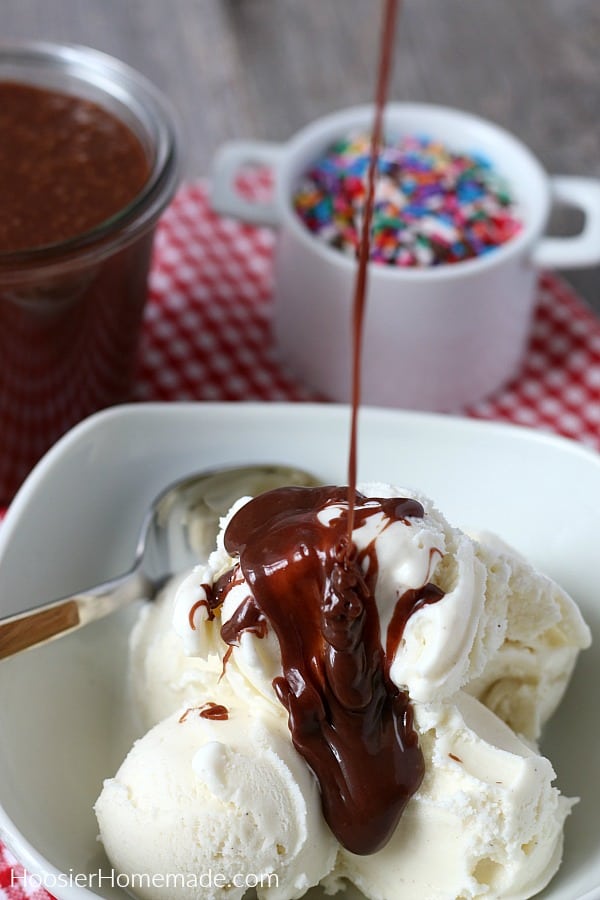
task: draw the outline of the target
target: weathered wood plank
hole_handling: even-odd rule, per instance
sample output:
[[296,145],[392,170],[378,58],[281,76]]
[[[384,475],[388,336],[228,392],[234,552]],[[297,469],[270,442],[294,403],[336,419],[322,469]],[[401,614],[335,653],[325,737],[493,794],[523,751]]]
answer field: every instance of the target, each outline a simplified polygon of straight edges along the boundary
[[[205,173],[215,148],[225,139],[248,137],[282,140],[312,118],[340,107],[371,99],[378,30],[378,4],[371,0],[84,0],[21,0],[2,5],[1,38],[22,37],[68,40],[92,45],[122,58],[145,73],[171,97],[179,113],[185,137],[188,175]],[[598,117],[600,110],[600,3],[592,0],[406,0],[400,22],[392,95],[393,99],[437,102],[461,107],[491,118],[517,134],[539,157],[549,172],[600,176]],[[600,313],[600,267],[568,275],[576,287]],[[556,230],[563,233],[576,227],[578,217],[562,211],[554,217]]]

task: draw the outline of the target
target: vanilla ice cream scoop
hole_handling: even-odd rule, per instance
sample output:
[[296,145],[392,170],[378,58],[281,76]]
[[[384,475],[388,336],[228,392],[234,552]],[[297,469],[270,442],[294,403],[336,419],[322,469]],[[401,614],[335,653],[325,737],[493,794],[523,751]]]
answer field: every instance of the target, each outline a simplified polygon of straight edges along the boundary
[[288,900],[298,897],[332,870],[338,845],[323,821],[318,788],[314,778],[290,742],[285,720],[264,715],[257,717],[240,707],[211,706],[206,702],[195,708],[182,709],[157,725],[136,742],[114,778],[106,780],[95,808],[104,847],[115,868],[129,876],[129,882],[138,897],[155,900],[214,900],[242,898],[249,887],[256,886],[259,899]]
[[[173,627],[176,598],[192,607],[201,589],[187,572],[170,580],[156,600],[143,606],[131,633],[129,644],[128,689],[133,725],[136,733],[141,734],[186,704],[193,705],[200,698],[214,696],[217,691],[222,699],[228,690],[228,682],[220,682],[223,667],[221,657],[215,644],[217,635],[212,634],[210,627],[203,627],[200,632],[204,638],[203,653],[187,654],[182,640]],[[229,702],[228,694],[224,701]]]
[[579,652],[591,644],[591,633],[576,603],[559,585],[538,571],[510,546],[489,531],[477,534],[480,555],[489,570],[500,565],[507,565],[509,570],[508,583],[503,588],[506,605],[506,628],[503,642],[494,654],[490,654],[480,675],[467,683],[466,690],[478,698],[519,734],[532,741],[537,741],[545,724],[558,707],[570,680]]
[[426,774],[422,784],[406,810],[391,841],[380,852],[364,858],[341,851],[337,872],[354,882],[369,900],[448,900],[487,897],[523,900],[542,890],[557,869],[562,855],[563,824],[573,804],[552,785],[555,774],[549,761],[521,742],[499,719],[475,699],[461,692],[445,704],[415,705]]
[[[457,529],[453,529],[428,499],[414,492],[377,483],[359,486],[361,495],[374,503],[371,514],[364,516],[353,531],[352,540],[358,554],[364,554],[365,571],[377,569],[377,605],[383,644],[390,657],[390,678],[401,689],[407,689],[412,699],[423,700],[451,695],[473,676],[480,674],[486,662],[503,641],[506,625],[506,600],[502,590],[508,581],[509,568],[500,566],[490,579],[484,563],[477,558],[474,542]],[[231,520],[250,498],[242,498],[223,522],[217,546],[206,566],[200,566],[181,584],[175,604],[174,627],[189,654],[206,658],[213,646],[215,620],[208,616],[198,585],[213,585],[227,570],[237,572],[215,613],[221,627],[231,621],[252,591],[236,560],[225,550],[224,535]],[[229,655],[225,676],[235,691],[250,701],[258,695],[277,704],[272,680],[281,673],[280,645],[266,621],[260,634],[254,629],[242,630]],[[394,518],[378,507],[376,498],[413,500],[412,514]],[[327,503],[317,516],[323,528],[334,527],[346,511],[345,501]],[[418,596],[428,585],[441,588],[435,598]],[[486,591],[488,580],[494,580],[494,590]],[[195,603],[197,616],[189,614]]]
[[[561,699],[579,650],[589,645],[591,635],[575,603],[563,590],[520,558],[516,551],[487,532],[475,539],[449,524],[428,498],[409,489],[373,483],[359,486],[364,497],[408,497],[420,502],[424,515],[391,522],[383,513],[369,517],[352,534],[358,552],[370,545],[378,569],[377,602],[383,643],[390,652],[390,678],[400,688],[405,688],[413,701],[432,702],[452,695],[463,688],[481,699],[518,732],[530,739],[538,739],[542,726]],[[235,584],[212,619],[207,617],[205,603],[197,604],[196,620],[189,616],[201,584],[211,583],[238,563],[224,548],[224,533],[233,516],[251,498],[242,498],[223,521],[217,547],[206,566],[200,566],[182,582],[174,607],[174,628],[190,656],[190,663],[182,663],[182,670],[198,668],[198,660],[221,659],[228,648],[218,638],[218,628],[229,621],[252,591],[239,569]],[[235,692],[247,702],[256,702],[257,696],[277,706],[272,680],[281,673],[280,647],[274,634],[265,624],[264,635],[245,630],[231,650],[224,678]],[[429,583],[442,591],[436,603],[423,603],[406,617],[400,642],[395,647],[393,632],[398,623],[398,600],[403,597],[412,598]],[[320,514],[322,523],[331,522],[341,511],[335,503]]]

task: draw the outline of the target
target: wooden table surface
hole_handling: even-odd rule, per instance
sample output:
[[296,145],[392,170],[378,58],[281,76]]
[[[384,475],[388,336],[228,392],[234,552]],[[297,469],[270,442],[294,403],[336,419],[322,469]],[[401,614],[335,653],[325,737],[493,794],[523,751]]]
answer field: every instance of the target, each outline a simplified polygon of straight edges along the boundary
[[[15,0],[1,0],[0,39],[25,38],[80,42],[111,53],[142,71],[170,97],[180,116],[185,143],[187,177],[207,173],[214,150],[227,138],[285,139],[311,119],[339,108],[372,99],[381,4],[375,0]],[[600,176],[598,117],[600,110],[600,0],[405,0],[399,23],[391,99],[434,102],[459,107],[490,118],[515,133],[533,150],[549,173]],[[600,267],[564,273],[600,314]],[[551,226],[555,233],[571,233],[580,227],[578,212],[561,209],[553,215]]]

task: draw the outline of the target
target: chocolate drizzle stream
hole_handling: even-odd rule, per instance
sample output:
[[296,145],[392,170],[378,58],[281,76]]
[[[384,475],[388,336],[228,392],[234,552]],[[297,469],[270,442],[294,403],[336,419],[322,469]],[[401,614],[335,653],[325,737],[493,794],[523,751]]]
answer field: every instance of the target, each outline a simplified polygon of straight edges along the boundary
[[[390,839],[406,803],[422,782],[424,768],[408,696],[389,680],[375,595],[379,567],[373,541],[360,551],[347,549],[348,488],[331,486],[318,488],[281,488],[258,496],[236,512],[225,533],[225,548],[233,556],[238,556],[250,593],[220,632],[227,643],[236,646],[245,630],[262,637],[272,627],[281,648],[283,675],[273,681],[275,692],[287,711],[293,743],[320,781],[324,816],[339,841],[353,853],[374,853]],[[384,514],[389,523],[401,521],[411,528],[411,519],[423,517],[423,508],[416,500],[403,498],[373,499],[356,492],[354,518],[358,529],[372,516]],[[419,605],[439,599],[441,591],[428,585],[420,591],[409,592],[397,602],[402,612],[393,629],[394,641],[401,639],[401,625]]]
[[[378,562],[374,540],[359,552],[353,541],[354,532],[372,516],[384,514],[390,524],[400,521],[411,527],[411,519],[424,517],[423,507],[412,498],[368,499],[357,491],[357,425],[360,400],[362,338],[378,151],[382,140],[383,115],[388,89],[398,0],[385,0],[367,187],[353,306],[352,407],[347,487],[283,488],[263,494],[243,506],[232,518],[225,533],[225,550],[236,557],[250,592],[220,631],[229,648],[224,663],[247,631],[262,639],[272,628],[280,645],[283,674],[273,680],[274,691],[287,712],[293,744],[313,771],[320,785],[324,817],[343,847],[357,854],[371,854],[382,848],[392,836],[406,804],[422,782],[424,766],[409,697],[389,680],[389,669],[409,617],[423,605],[438,601],[444,593],[432,583],[398,597],[383,647],[377,603]],[[208,604],[213,610],[240,579],[235,570],[215,584]]]
[[[362,338],[378,151],[382,140],[383,115],[389,83],[398,0],[385,0],[367,188],[353,305],[352,408],[347,488],[283,488],[261,495],[241,508],[230,522],[225,535],[225,547],[232,556],[237,555],[250,592],[220,632],[230,651],[247,631],[263,638],[270,628],[275,632],[281,651],[283,675],[274,679],[273,688],[287,713],[293,743],[318,778],[325,819],[342,845],[356,854],[374,853],[387,843],[407,803],[421,783],[425,769],[407,693],[398,689],[389,679],[389,667],[409,616],[424,604],[436,602],[443,594],[434,584],[406,592],[397,602],[383,648],[376,600],[378,562],[373,541],[359,553],[353,541],[353,532],[372,516],[383,513],[390,523],[423,517],[423,507],[414,499],[368,499],[357,492],[357,425],[360,400]],[[228,592],[230,582],[220,584],[210,601],[216,606]]]
[[357,473],[357,446],[358,412],[360,408],[363,331],[371,237],[371,228],[375,198],[375,189],[378,158],[383,136],[383,118],[391,72],[398,5],[399,0],[385,0],[385,4],[380,43],[379,60],[375,98],[375,112],[370,144],[370,156],[367,177],[366,196],[358,255],[358,263],[352,309],[352,337],[351,420],[348,463],[349,509],[347,539],[347,546],[351,547],[351,537],[354,525],[354,509]]

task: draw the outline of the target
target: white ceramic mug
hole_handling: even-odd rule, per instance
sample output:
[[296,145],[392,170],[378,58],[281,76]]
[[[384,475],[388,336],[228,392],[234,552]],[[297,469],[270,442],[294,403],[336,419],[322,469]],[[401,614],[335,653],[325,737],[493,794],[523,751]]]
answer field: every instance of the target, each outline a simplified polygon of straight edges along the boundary
[[[428,104],[389,104],[386,113],[386,133],[395,138],[404,135],[427,135],[459,151],[483,153],[507,180],[524,225],[517,236],[482,257],[428,269],[413,269],[371,264],[364,331],[362,400],[373,405],[445,411],[456,410],[491,393],[516,373],[526,346],[535,301],[537,276],[539,268],[570,268],[600,263],[600,180],[575,177],[550,177],[525,145],[495,124],[458,110]],[[346,402],[350,396],[351,307],[357,262],[312,236],[293,208],[293,193],[302,174],[340,137],[372,126],[372,106],[349,108],[312,122],[284,144],[243,141],[225,144],[215,157],[212,175],[212,203],[218,212],[279,229],[275,258],[274,337],[281,356],[301,380],[335,401]],[[273,198],[267,205],[243,198],[235,189],[236,176],[246,165],[272,166],[275,182]],[[548,237],[544,235],[553,200],[579,207],[585,215],[584,228],[576,237]]]

